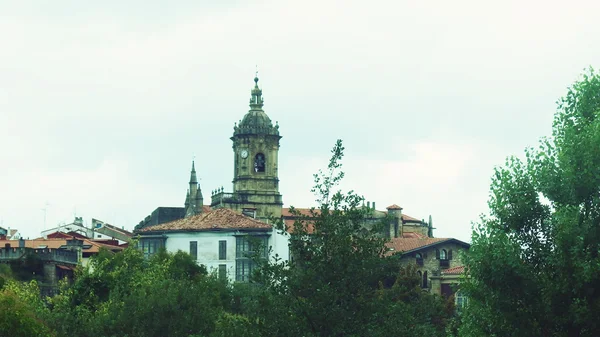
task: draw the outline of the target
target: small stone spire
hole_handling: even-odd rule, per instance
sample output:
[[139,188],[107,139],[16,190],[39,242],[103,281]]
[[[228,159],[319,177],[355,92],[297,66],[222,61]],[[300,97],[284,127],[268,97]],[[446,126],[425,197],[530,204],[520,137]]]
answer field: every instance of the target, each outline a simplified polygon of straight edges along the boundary
[[436,229],[433,226],[432,221],[432,217],[433,216],[429,215],[428,230],[428,237],[432,238],[434,237],[433,233],[433,229]]
[[184,205],[186,209],[188,208],[190,199],[190,192],[188,188],[186,195],[186,197]]
[[203,198],[201,190],[199,185],[195,168],[195,160],[193,160],[192,165],[189,184],[189,188],[187,193],[185,207],[185,217],[193,216],[202,212],[203,206]]
[[195,162],[193,159],[192,164],[192,166],[190,180],[190,184],[196,183],[197,185],[197,177],[195,167]]
[[257,71],[254,79],[255,85],[251,92],[250,106],[251,110],[262,110],[264,100],[262,97],[262,91],[258,86],[258,82],[259,80],[258,75],[258,71]]

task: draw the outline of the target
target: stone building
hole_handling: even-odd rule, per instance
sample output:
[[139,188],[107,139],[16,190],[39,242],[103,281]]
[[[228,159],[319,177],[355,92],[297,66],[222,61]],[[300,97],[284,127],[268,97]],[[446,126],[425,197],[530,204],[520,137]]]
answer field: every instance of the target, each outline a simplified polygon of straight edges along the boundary
[[460,276],[464,271],[464,266],[462,260],[462,253],[469,249],[470,245],[462,241],[451,238],[434,238],[415,233],[401,237],[392,238],[388,244],[389,254],[398,256],[401,265],[416,265],[417,272],[421,281],[421,287],[425,290],[435,294],[442,295],[446,297],[453,295],[460,280]]

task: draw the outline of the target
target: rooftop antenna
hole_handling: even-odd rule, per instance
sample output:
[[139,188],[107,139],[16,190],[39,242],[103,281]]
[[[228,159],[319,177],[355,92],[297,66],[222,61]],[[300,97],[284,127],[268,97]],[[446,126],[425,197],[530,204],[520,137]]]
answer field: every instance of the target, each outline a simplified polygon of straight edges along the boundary
[[43,228],[45,231],[46,227],[46,218],[48,206],[50,206],[50,204],[46,201],[44,206],[45,207],[41,209],[44,213],[44,226]]

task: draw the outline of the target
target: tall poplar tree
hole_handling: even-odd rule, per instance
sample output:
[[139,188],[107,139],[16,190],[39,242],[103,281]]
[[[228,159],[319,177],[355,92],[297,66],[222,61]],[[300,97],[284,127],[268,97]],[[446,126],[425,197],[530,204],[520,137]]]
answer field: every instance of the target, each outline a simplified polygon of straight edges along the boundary
[[557,102],[558,107],[552,127],[552,135],[541,139],[539,147],[525,149],[525,160],[509,156],[504,166],[496,168],[492,180],[489,204],[490,216],[483,218],[474,230],[471,247],[466,259],[469,275],[462,289],[470,298],[469,305],[462,317],[461,336],[597,336],[600,332],[600,89],[600,75],[590,68],[567,90],[567,94]]

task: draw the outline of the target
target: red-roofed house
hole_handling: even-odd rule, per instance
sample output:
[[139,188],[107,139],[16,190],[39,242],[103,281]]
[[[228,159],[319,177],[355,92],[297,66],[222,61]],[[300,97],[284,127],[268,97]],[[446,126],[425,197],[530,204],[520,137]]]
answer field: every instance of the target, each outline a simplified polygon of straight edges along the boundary
[[288,241],[286,235],[280,234],[269,224],[235,212],[226,208],[221,208],[165,223],[142,228],[136,232],[140,236],[139,246],[147,257],[154,254],[162,247],[171,252],[183,251],[189,253],[198,263],[206,266],[209,271],[214,270],[218,272],[221,277],[226,277],[231,280],[246,282],[255,264],[246,256],[260,243],[266,251],[271,246],[273,253],[286,260],[289,255]]
[[412,264],[417,266],[417,272],[421,280],[421,287],[433,293],[447,297],[453,295],[456,290],[453,286],[459,283],[460,277],[464,271],[464,267],[460,257],[462,252],[469,249],[470,245],[462,241],[451,238],[440,238],[418,237],[409,236],[409,237],[394,238],[388,243],[389,255],[398,255],[402,265]]

